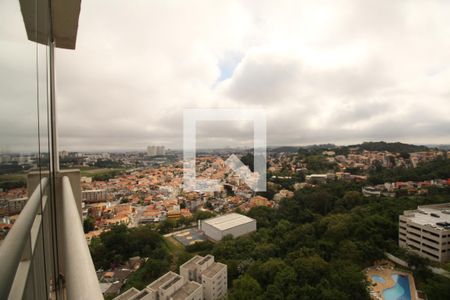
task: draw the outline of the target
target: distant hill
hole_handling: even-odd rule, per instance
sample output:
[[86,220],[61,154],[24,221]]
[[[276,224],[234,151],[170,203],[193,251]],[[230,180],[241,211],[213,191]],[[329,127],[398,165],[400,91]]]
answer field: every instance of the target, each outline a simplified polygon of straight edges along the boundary
[[434,144],[432,145],[425,145],[428,147],[432,148],[436,148],[440,150],[443,150],[450,151],[450,144]]
[[334,144],[329,143],[327,144],[318,144],[303,146],[302,148],[308,149],[321,150],[335,149],[337,146]]
[[290,153],[303,152],[307,153],[318,152],[318,153],[324,150],[333,150],[340,154],[346,154],[349,148],[359,147],[361,150],[374,151],[387,151],[395,153],[408,153],[424,151],[430,150],[430,148],[426,146],[420,145],[407,144],[399,142],[388,142],[381,141],[377,142],[363,142],[362,144],[358,144],[345,146],[339,146],[339,147],[334,144],[321,144],[317,145],[297,146],[287,146],[273,147],[269,148],[269,152],[276,153]]
[[276,153],[297,153],[300,147],[292,146],[280,146],[282,147],[269,148],[269,152]]
[[299,146],[284,146],[276,147],[269,149],[270,152],[277,153],[285,152],[286,153],[297,153],[300,149],[305,150],[309,152],[320,151],[331,149],[335,149],[337,146],[333,144],[318,144],[320,145],[313,144],[315,145]]
[[361,144],[354,145],[348,146],[351,147],[358,147],[361,149],[369,151],[386,151],[400,153],[404,152],[408,153],[415,152],[425,151],[429,150],[429,148],[425,146],[419,146],[411,144],[406,144],[398,142],[390,143],[389,143],[381,141],[379,142],[365,142]]

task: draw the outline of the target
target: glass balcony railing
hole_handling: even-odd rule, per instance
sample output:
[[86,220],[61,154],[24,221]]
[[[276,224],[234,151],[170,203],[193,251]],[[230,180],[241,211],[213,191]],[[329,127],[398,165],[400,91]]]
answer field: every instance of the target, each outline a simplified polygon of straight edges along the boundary
[[[56,202],[49,201],[49,193],[52,188],[49,184],[49,177],[43,177],[39,182],[40,173],[29,174],[29,184],[39,181],[28,201],[24,208],[0,247],[0,260],[3,266],[0,276],[0,299],[102,299],[101,293],[91,256],[83,233],[80,210],[81,205],[80,198],[76,202],[72,186],[80,190],[79,171],[75,170],[69,170],[61,173],[56,179]],[[52,248],[51,244],[57,246]],[[52,230],[56,227],[57,231]],[[56,272],[57,276],[53,276]]]
[[10,298],[15,299],[46,299],[49,292],[49,284],[51,280],[45,270],[51,268],[52,261],[45,258],[50,256],[48,252],[49,249],[45,249],[44,242],[51,237],[50,222],[50,212],[47,193],[48,185],[48,178],[42,178],[16,221],[0,247],[0,260],[3,266],[0,276],[0,299],[6,299]]

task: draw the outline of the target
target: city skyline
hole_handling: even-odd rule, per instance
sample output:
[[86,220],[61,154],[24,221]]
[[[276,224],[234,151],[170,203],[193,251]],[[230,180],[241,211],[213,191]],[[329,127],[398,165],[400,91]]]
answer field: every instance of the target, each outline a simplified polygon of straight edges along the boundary
[[[417,143],[407,143],[403,141],[394,140],[390,141],[382,140],[384,141],[366,140],[364,141],[349,143],[324,143],[310,144],[274,145],[268,144],[267,147],[268,150],[285,147],[300,148],[307,148],[315,146],[321,146],[328,145],[331,147],[344,147],[355,146],[367,143],[376,143],[380,142],[408,144],[418,146],[424,146],[430,148],[437,148],[444,151],[450,149],[450,144],[448,143],[437,144]],[[89,149],[91,148],[82,148],[77,146],[73,148],[68,147],[59,149],[59,152],[78,153],[76,152],[95,153],[124,153],[128,152],[143,153],[148,153],[148,145],[141,148],[101,148]],[[226,146],[214,147],[215,146],[207,147],[201,147],[197,148],[197,151],[224,150],[230,149],[243,150],[250,150],[254,147],[243,145],[239,146],[225,145]],[[35,152],[26,150],[24,151],[13,151],[7,147],[0,148],[0,153],[5,154],[9,154],[16,153],[14,154],[37,153]],[[160,145],[165,147],[165,151],[169,153],[172,152],[181,152],[183,151],[182,147],[177,147],[171,148]]]

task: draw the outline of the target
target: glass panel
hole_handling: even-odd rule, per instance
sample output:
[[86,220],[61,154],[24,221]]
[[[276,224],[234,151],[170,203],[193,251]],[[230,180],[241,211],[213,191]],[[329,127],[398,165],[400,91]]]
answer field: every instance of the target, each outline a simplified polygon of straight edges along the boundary
[[[0,30],[0,240],[5,238],[27,203],[31,190],[27,190],[27,174],[31,171],[49,170],[49,158],[48,130],[49,118],[48,101],[49,97],[48,88],[48,47],[45,43],[48,30],[48,3],[39,0],[40,8],[36,0],[25,1],[8,0],[0,2],[0,19],[2,23]],[[40,226],[33,226],[33,231],[36,236],[36,243],[27,257],[30,261],[30,267],[33,272],[28,276],[23,293],[17,290],[11,291],[25,299],[47,299],[50,292],[49,285],[52,272],[52,256],[49,211],[49,205],[44,209],[42,204],[42,222]],[[39,40],[45,44],[38,44],[31,40]],[[8,238],[13,238],[17,235],[12,235]]]
[[26,173],[37,166],[37,153],[39,152],[38,135],[37,89],[36,66],[36,43],[28,40],[21,12],[19,1],[8,0],[0,2],[0,19],[3,23],[0,27],[0,198],[2,202],[0,214],[4,223],[11,223],[26,202],[22,201],[12,202],[8,200],[23,199],[27,198],[26,185]]

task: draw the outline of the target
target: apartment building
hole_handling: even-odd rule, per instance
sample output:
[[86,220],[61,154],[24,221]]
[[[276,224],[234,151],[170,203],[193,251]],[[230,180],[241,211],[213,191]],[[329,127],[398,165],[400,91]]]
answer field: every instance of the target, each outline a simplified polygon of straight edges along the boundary
[[405,211],[399,218],[399,246],[405,248],[433,261],[445,262],[450,260],[450,202],[443,204],[438,204],[434,205],[420,206],[415,210]]
[[212,255],[201,256],[197,255],[180,266],[180,275],[173,272],[169,272],[154,281],[141,291],[133,288],[126,291],[112,300],[134,300],[138,299],[145,300],[211,300],[225,299],[227,294],[227,265],[215,261]]
[[163,146],[148,146],[147,149],[147,154],[148,156],[165,155],[166,153],[165,147]]
[[93,203],[100,202],[104,202],[109,200],[108,193],[106,189],[98,189],[96,190],[90,190],[82,191],[82,201],[86,203]]
[[207,255],[204,257],[197,255],[180,266],[180,275],[187,280],[195,281],[202,284],[203,288],[203,295],[205,300],[225,299],[227,292],[227,265],[214,261],[214,257],[211,255]]
[[156,280],[151,283],[145,288],[143,290],[139,291],[134,288],[128,290],[114,299],[115,300],[138,300],[136,299],[145,300],[203,300],[203,292],[202,285],[196,282],[187,280],[183,277],[173,272],[168,272]]

